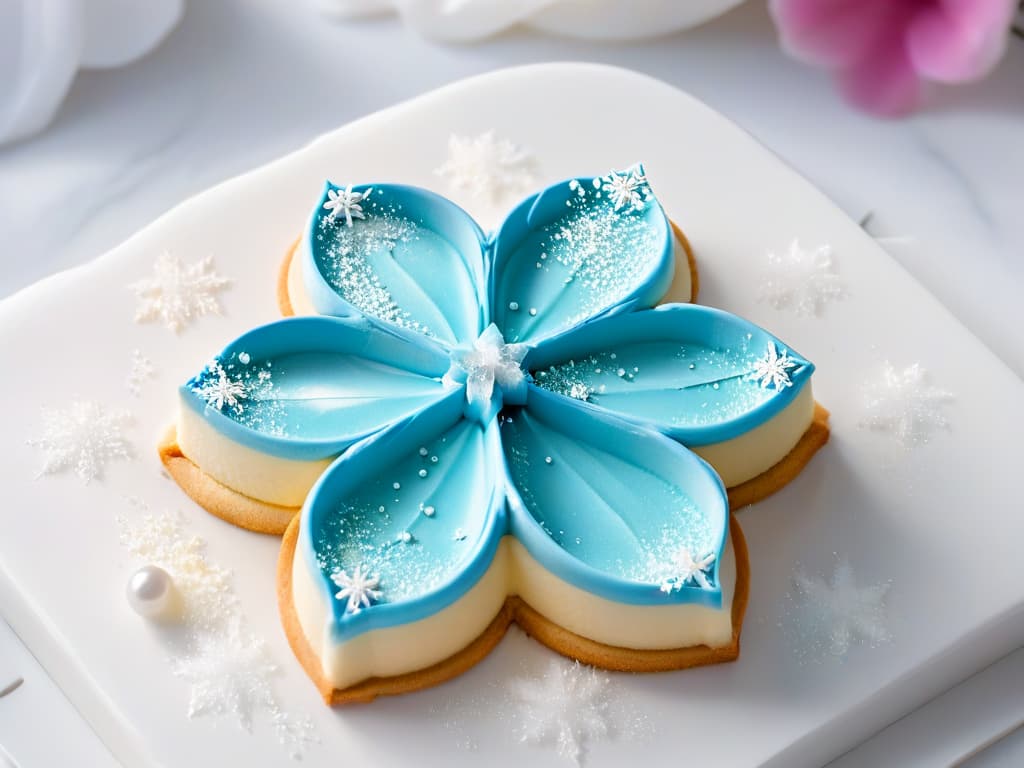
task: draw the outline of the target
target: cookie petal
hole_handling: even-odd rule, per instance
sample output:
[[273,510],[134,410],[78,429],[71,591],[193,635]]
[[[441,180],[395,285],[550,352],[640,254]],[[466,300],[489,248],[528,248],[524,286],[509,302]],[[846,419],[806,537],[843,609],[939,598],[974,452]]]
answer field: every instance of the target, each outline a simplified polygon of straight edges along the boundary
[[[331,648],[371,630],[402,625],[436,615],[461,597],[481,579],[493,560],[506,526],[498,430],[494,422],[488,427],[462,418],[463,394],[456,392],[408,420],[355,445],[332,465],[313,489],[302,512],[296,563],[311,579],[317,601],[327,609],[324,618]],[[349,577],[357,570],[376,579],[378,595],[360,610],[352,610],[347,594],[339,598],[342,571]],[[342,671],[341,677],[366,676],[367,670]],[[484,611],[477,619],[485,626],[494,616]],[[498,590],[496,612],[505,596]]]
[[589,319],[654,305],[667,291],[674,273],[674,241],[668,218],[651,192],[641,165],[627,171],[593,179],[582,178],[556,184],[522,202],[510,213],[495,236],[489,281],[492,319],[508,342],[535,343],[564,333]]
[[[589,403],[670,436],[688,446],[703,446],[736,438],[768,422],[793,402],[809,379],[815,367],[763,329],[739,317],[717,309],[689,304],[673,304],[646,311],[614,316],[588,324],[573,333],[541,344],[532,350],[526,362],[539,387]],[[769,353],[775,352],[776,364],[767,366]]]
[[[511,530],[536,562],[563,581],[605,599],[637,605],[664,605],[668,603],[692,603],[718,608],[723,604],[718,568],[728,533],[728,504],[723,486],[710,466],[678,443],[644,427],[632,425],[592,407],[531,387],[527,405],[503,420],[500,431],[509,475],[508,500]],[[695,578],[681,579],[677,568],[684,552],[707,567],[701,571],[706,588]]]
[[283,320],[255,329],[229,344],[212,362],[179,389],[184,414],[192,414],[224,438],[260,453],[289,460],[306,461],[333,457],[358,440],[443,398],[447,391],[441,380],[449,362],[443,350],[418,334],[398,329],[387,331],[362,318],[301,317]]
[[404,185],[380,184],[340,187],[329,183],[311,218],[300,248],[302,282],[310,303],[320,313],[344,317],[363,316],[388,325],[419,332],[448,345],[474,340],[487,324],[484,296],[484,236],[478,225],[457,205],[427,190]]

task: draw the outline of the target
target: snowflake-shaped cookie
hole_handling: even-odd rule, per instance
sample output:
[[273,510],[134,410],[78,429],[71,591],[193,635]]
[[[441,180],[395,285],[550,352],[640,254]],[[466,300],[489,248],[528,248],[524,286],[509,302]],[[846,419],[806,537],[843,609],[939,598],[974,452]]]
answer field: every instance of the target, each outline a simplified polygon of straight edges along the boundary
[[[378,183],[362,201],[364,217],[351,223],[328,214],[324,204],[372,187],[327,185],[297,258],[306,301],[322,315],[292,318],[256,329],[232,343],[182,390],[181,455],[240,455],[221,482],[267,504],[268,516],[305,504],[286,536],[283,595],[303,595],[291,603],[304,637],[313,638],[321,667],[306,667],[330,701],[366,695],[357,683],[372,673],[357,657],[366,633],[397,633],[451,610],[495,567],[487,599],[509,599],[515,587],[496,563],[519,557],[571,591],[521,587],[517,598],[555,624],[586,633],[571,617],[581,603],[670,612],[708,623],[690,643],[675,629],[672,644],[736,648],[730,602],[738,581],[724,482],[703,459],[771,421],[790,405],[814,408],[807,385],[814,367],[765,330],[724,311],[688,304],[657,305],[673,281],[679,244],[641,168],[555,184],[522,202],[490,237],[453,203],[425,190]],[[643,625],[620,622],[585,638],[610,658],[633,642],[634,656],[651,640],[628,634]],[[501,605],[490,605],[450,626],[443,641],[423,645],[438,655],[465,632],[482,631]],[[272,372],[273,390],[258,394],[230,384],[255,371]],[[749,461],[736,486],[770,468],[807,428],[796,419],[800,430],[764,468]],[[661,669],[693,660],[671,662],[661,646],[651,654]],[[218,478],[218,467],[199,458],[196,468]],[[277,408],[273,432],[263,414],[271,403]],[[209,435],[209,446],[192,443],[192,435]]]

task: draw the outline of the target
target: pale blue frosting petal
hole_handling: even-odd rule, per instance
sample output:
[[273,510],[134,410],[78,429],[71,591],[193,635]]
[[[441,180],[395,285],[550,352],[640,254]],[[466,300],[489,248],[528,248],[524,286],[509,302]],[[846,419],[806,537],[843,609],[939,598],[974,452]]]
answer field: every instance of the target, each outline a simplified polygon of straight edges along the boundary
[[[300,540],[324,599],[332,608],[334,637],[340,641],[373,629],[412,622],[431,615],[454,602],[479,581],[492,561],[507,525],[501,478],[501,452],[496,421],[485,426],[462,417],[464,393],[456,391],[434,406],[352,447],[326,471],[309,495],[301,517]],[[353,613],[345,600],[336,597],[340,589],[333,575],[343,571],[350,576],[357,568],[379,580],[378,593],[371,605]]]
[[[699,305],[674,304],[634,313],[622,314],[588,323],[569,334],[542,343],[529,353],[526,363],[539,387],[578,399],[656,429],[688,445],[697,446],[732,439],[769,421],[794,400],[813,373],[814,366],[766,331],[731,313]],[[779,378],[759,377],[771,349],[775,350]]]
[[397,329],[385,330],[363,318],[318,317],[289,318],[255,329],[232,342],[200,373],[181,388],[183,402],[202,416],[209,424],[230,439],[270,455],[291,459],[310,460],[335,456],[356,441],[396,421],[404,419],[448,395],[441,379],[448,367],[447,352],[418,333]]
[[[363,315],[398,327],[418,331],[449,345],[474,340],[488,323],[485,298],[484,235],[477,224],[458,206],[437,194],[415,187],[390,184],[361,185],[342,188],[329,183],[309,222],[308,245],[301,253],[304,288],[318,313],[345,317]],[[349,194],[359,198],[350,224],[342,208],[328,209],[333,196]]]
[[[728,502],[721,481],[709,465],[675,441],[643,427],[632,425],[595,408],[531,386],[526,407],[505,412],[501,420],[502,443],[509,477],[508,501],[511,530],[537,561],[548,570],[577,587],[614,601],[646,605],[686,602],[722,607],[717,561],[723,551],[728,523]],[[691,579],[675,588],[675,560],[683,548],[695,559],[711,557],[705,574],[706,589]]]
[[[583,178],[557,184],[523,201],[505,219],[494,238],[489,283],[492,321],[498,326],[506,342],[535,344],[543,339],[564,334],[588,319],[654,305],[667,291],[674,273],[674,242],[669,221],[646,183],[641,165],[629,171],[595,179]],[[638,181],[635,203],[619,200],[609,189],[608,178],[621,178],[634,173]]]

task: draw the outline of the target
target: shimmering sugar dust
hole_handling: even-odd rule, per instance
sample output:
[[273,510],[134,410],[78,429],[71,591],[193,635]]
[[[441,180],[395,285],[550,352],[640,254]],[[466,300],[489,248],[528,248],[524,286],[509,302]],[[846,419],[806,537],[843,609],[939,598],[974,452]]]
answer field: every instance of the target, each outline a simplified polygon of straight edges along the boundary
[[[706,511],[698,507],[682,490],[655,474],[594,447],[575,444],[570,437],[546,430],[540,440],[536,431],[525,425],[522,412],[502,422],[503,444],[514,484],[529,512],[544,530],[561,548],[592,566],[629,581],[658,586],[678,576],[677,560],[682,549],[696,559],[715,552],[717,540]],[[593,455],[599,455],[600,470],[581,475],[581,468],[595,466]],[[544,490],[536,493],[534,483],[544,483]],[[607,546],[610,538],[618,542],[614,548]],[[547,499],[550,506],[542,506],[541,499]]]
[[[505,322],[511,341],[518,340],[527,324],[543,320],[542,302],[550,307],[572,296],[572,309],[564,324],[574,324],[614,304],[651,269],[652,264],[659,255],[657,232],[640,210],[629,207],[617,209],[610,195],[590,185],[574,182],[564,215],[527,238],[519,247],[512,261],[521,265],[518,279],[523,285],[530,284],[533,295],[512,296]],[[545,275],[543,282],[529,274],[534,270]],[[539,293],[541,284],[551,287],[547,296]]]
[[320,220],[316,236],[319,246],[322,271],[328,282],[342,298],[364,313],[402,327],[419,331],[428,335],[435,335],[422,318],[415,317],[402,307],[401,292],[416,291],[410,286],[421,285],[423,276],[437,269],[438,265],[459,264],[461,260],[453,245],[440,235],[405,216],[400,206],[381,202],[377,193],[364,202],[365,219],[355,219],[350,227],[343,219],[335,221],[326,216]]
[[[474,544],[479,524],[468,534],[464,531],[482,514],[486,501],[458,485],[458,467],[481,467],[483,456],[472,456],[480,445],[467,439],[477,426],[464,422],[436,442],[422,446],[369,480],[356,496],[343,503],[321,526],[314,543],[320,569],[328,579],[341,572],[352,574],[356,568],[379,580],[380,603],[408,600],[435,590],[451,578]],[[446,476],[451,467],[455,480]]]
[[[752,348],[747,337],[734,348],[717,349],[666,341],[634,344],[620,349],[591,355],[535,372],[534,379],[539,386],[552,392],[605,407],[614,411],[621,410],[638,417],[667,421],[676,426],[700,426],[722,423],[745,413],[775,395],[774,389],[761,386],[752,379],[763,350]],[[636,392],[644,392],[644,398],[635,397]]]
[[287,379],[287,372],[270,360],[254,361],[248,353],[242,351],[233,353],[223,358],[216,358],[207,365],[204,370],[189,382],[190,389],[205,401],[208,408],[215,409],[244,426],[265,434],[284,436],[294,433],[295,427],[287,418],[287,400],[281,397],[278,382]]
[[[579,312],[571,319],[575,322],[621,299],[623,287],[635,284],[639,277],[648,271],[657,252],[655,230],[641,214],[631,210],[617,210],[611,200],[601,197],[602,193],[580,185],[576,190],[585,192],[570,199],[569,214],[543,230],[546,240],[544,247],[548,257],[563,267],[566,280],[578,281],[586,291]],[[587,196],[597,197],[601,202],[596,205],[587,202]],[[622,258],[623,253],[629,253],[632,258]]]

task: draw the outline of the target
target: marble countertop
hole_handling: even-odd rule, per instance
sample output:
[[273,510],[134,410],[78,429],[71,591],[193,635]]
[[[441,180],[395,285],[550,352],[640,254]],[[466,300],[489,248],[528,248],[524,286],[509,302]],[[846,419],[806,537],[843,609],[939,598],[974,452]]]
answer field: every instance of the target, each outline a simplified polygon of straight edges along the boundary
[[[280,3],[273,0],[222,0],[191,3],[182,23],[162,47],[143,60],[122,70],[80,74],[54,124],[41,137],[0,149],[0,299],[47,275],[99,256],[184,199],[213,184],[271,160],[348,121],[458,79],[509,65],[554,60],[586,60],[626,67],[650,74],[693,94],[744,127],[830,195],[856,220],[872,213],[868,227],[890,253],[1023,379],[1024,339],[1020,298],[1024,289],[1024,41],[1012,41],[1008,55],[990,79],[968,89],[941,91],[927,111],[901,122],[878,121],[844,107],[825,75],[783,57],[762,3],[750,3],[695,31],[636,44],[597,44],[515,32],[476,46],[442,46],[421,40],[390,17],[344,25],[324,21],[308,3]],[[878,308],[899,318],[899,308]]]

